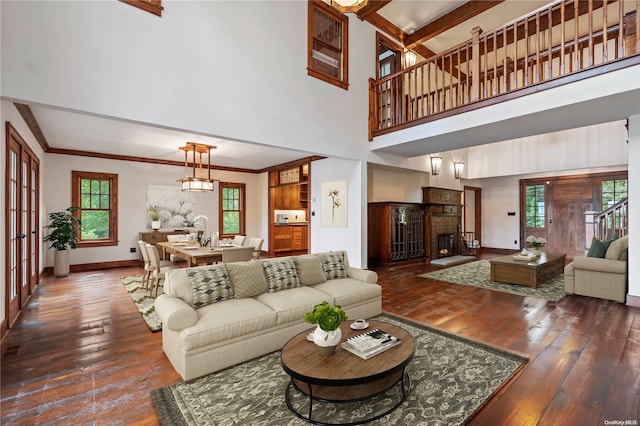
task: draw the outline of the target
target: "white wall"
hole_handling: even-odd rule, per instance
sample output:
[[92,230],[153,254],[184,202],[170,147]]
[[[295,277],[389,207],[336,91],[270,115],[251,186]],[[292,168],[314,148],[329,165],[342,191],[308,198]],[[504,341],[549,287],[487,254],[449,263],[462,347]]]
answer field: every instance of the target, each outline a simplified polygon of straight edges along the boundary
[[[631,213],[638,210],[635,204],[640,198],[640,115],[636,115],[629,118],[629,169],[628,173],[629,183],[628,187],[630,208]],[[629,265],[629,294],[635,296],[635,307],[640,303],[640,263],[636,262],[640,255],[640,226],[638,222],[639,214],[632,214],[629,223],[629,249],[628,253]]]
[[[310,221],[311,243],[310,252],[314,253],[335,250],[347,250],[351,266],[358,267],[366,267],[366,218],[367,214],[366,197],[366,169],[361,162],[356,161],[332,158],[315,161],[311,162],[311,214]],[[321,183],[346,180],[348,185],[348,224],[346,228],[321,226],[321,199],[327,195],[321,193]]]
[[[70,264],[78,264],[138,259],[138,253],[130,253],[130,248],[137,247],[139,232],[146,231],[146,193],[148,184],[178,185],[176,180],[184,174],[182,167],[54,154],[46,154],[48,167],[42,188],[43,200],[42,210],[46,213],[63,210],[71,205],[71,170],[113,173],[118,174],[118,246],[81,248],[71,251]],[[246,232],[248,236],[263,236],[266,250],[268,233],[266,207],[268,203],[266,190],[267,182],[264,174],[215,171],[213,177],[225,182],[246,183]],[[208,217],[207,232],[216,232],[218,228],[218,189],[213,192],[194,193],[195,214],[203,214]],[[50,266],[54,263],[52,251],[47,249],[43,253],[46,258],[46,265]]]
[[349,90],[344,90],[307,75],[307,1],[268,1],[168,1],[161,19],[119,1],[90,1],[0,2],[2,17],[0,59],[2,63],[1,85],[4,98],[17,99],[110,117],[125,119],[214,136],[350,158],[363,158],[367,151],[368,78],[375,75],[375,29],[349,13]]

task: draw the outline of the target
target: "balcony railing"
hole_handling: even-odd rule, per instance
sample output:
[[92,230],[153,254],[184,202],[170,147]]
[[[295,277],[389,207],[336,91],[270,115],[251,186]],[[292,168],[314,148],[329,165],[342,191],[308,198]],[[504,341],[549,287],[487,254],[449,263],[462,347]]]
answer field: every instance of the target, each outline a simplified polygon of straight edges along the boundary
[[401,71],[377,80],[370,79],[369,110],[369,141],[374,136],[429,121],[455,109],[468,106],[503,95],[640,54],[640,16],[637,12],[640,7],[640,0],[597,1],[593,0],[559,0],[487,33],[476,27],[473,31],[471,39],[453,48]]

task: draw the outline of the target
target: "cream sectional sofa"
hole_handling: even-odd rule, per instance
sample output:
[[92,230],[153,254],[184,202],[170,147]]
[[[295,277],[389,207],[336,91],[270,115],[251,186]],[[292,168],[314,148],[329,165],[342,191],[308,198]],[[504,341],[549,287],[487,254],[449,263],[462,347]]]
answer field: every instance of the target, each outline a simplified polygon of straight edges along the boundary
[[350,267],[346,251],[325,253],[178,269],[167,271],[164,286],[164,293],[155,300],[155,308],[162,321],[162,343],[164,352],[184,380],[195,378],[254,358],[282,348],[291,337],[315,326],[304,322],[304,314],[310,311],[314,305],[325,300],[342,306],[350,319],[373,317],[382,313],[381,287],[377,283],[377,274],[371,271]]

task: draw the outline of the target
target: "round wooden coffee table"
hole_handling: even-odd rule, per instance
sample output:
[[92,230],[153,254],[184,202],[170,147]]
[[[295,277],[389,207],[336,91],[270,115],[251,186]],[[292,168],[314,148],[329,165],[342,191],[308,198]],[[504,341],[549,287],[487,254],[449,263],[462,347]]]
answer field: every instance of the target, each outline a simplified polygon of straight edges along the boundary
[[[383,413],[378,413],[369,418],[351,424],[358,424],[378,419],[390,413],[403,403],[410,391],[411,383],[406,368],[413,356],[415,349],[413,337],[403,329],[392,324],[370,320],[367,330],[354,330],[350,328],[351,321],[344,322],[341,328],[343,341],[348,338],[376,328],[391,334],[401,340],[400,344],[370,358],[365,360],[345,350],[338,346],[335,353],[328,355],[322,355],[319,348],[312,342],[307,341],[306,336],[313,330],[308,330],[295,336],[286,343],[282,350],[281,357],[282,367],[291,378],[286,390],[285,400],[290,411],[303,420],[318,424],[335,424],[313,419],[313,411],[314,403],[331,402],[352,402],[369,398],[382,393],[397,385],[402,391],[397,403]],[[294,390],[309,399],[309,412],[304,414],[291,405],[291,395]]]

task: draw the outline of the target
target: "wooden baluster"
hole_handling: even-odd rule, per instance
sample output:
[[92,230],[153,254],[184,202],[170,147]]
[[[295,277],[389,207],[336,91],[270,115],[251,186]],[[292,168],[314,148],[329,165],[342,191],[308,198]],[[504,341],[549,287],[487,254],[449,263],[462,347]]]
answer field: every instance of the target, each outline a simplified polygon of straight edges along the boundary
[[533,80],[533,84],[541,82],[541,67],[540,46],[541,42],[540,37],[541,39],[542,34],[540,30],[540,13],[538,12],[535,16],[535,39],[534,37],[536,52],[535,67],[535,71],[533,77],[532,75]]
[[559,69],[559,76],[564,76],[565,72],[565,41],[566,33],[565,25],[566,27],[565,5],[565,1],[561,1],[560,9],[561,37],[560,54]]
[[373,138],[373,131],[377,130],[376,125],[375,110],[376,112],[375,101],[375,84],[374,86],[375,81],[373,78],[369,78],[369,88],[368,92],[369,100],[369,105],[368,114],[369,112],[368,121],[368,141],[372,142]]
[[593,0],[588,0],[589,9],[588,16],[588,67],[592,67],[594,64],[594,51],[593,28]]
[[[492,89],[493,96],[497,96],[498,85],[497,64],[498,60],[497,41],[497,31],[493,31],[493,47],[492,51],[493,63],[493,78]],[[488,57],[488,51],[487,54]]]
[[636,53],[640,53],[640,0],[636,0],[635,13],[635,38],[636,42],[635,45],[635,49]]
[[480,54],[479,37],[482,30],[478,27],[474,27],[472,31],[472,81],[471,102],[479,100],[480,96],[480,87],[481,83],[480,68]]
[[[548,36],[548,55],[547,78],[549,80],[553,78],[553,65],[552,67],[553,53],[552,49],[553,45],[552,32],[553,25],[552,12],[552,8],[550,7],[547,9],[548,13],[547,17],[548,21],[548,30],[547,28]],[[561,25],[564,25],[562,21],[561,19]],[[562,50],[560,52],[562,55]]]
[[571,72],[574,72],[580,69],[580,64],[579,62],[580,58],[578,48],[579,50],[579,45],[578,41],[579,39],[578,24],[579,12],[578,8],[579,8],[578,0],[574,0],[574,41],[573,39],[574,45],[574,66]]
[[617,4],[618,4],[618,39],[616,45],[616,60],[624,56],[624,35],[623,31],[624,25],[624,1],[620,0]]
[[448,55],[449,61],[449,101],[450,109],[454,108],[453,84],[453,77],[454,73],[453,66],[453,52]]
[[525,44],[524,63],[524,77],[523,86],[527,88],[530,84],[529,77],[529,39],[528,24],[529,20],[527,17],[524,22],[524,40]]
[[519,77],[518,76],[518,47],[517,49],[518,39],[517,34],[518,22],[514,22],[514,39],[513,37],[514,45],[514,90],[518,89],[519,86],[518,81]]
[[605,63],[608,61],[608,6],[607,1],[604,0],[602,10],[603,8],[603,15],[602,20],[603,18],[602,43],[603,44],[602,51],[602,62]]
[[507,27],[504,27],[503,30],[503,88],[502,93],[506,93],[508,90],[508,85],[509,73],[508,64],[507,57],[508,59],[507,50],[508,43],[507,34]]
[[425,92],[427,96],[427,115],[431,115],[433,113],[433,109],[431,105],[431,92],[432,94],[431,87],[431,61],[429,61],[427,67],[427,74],[426,79],[427,85],[427,89]]

